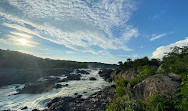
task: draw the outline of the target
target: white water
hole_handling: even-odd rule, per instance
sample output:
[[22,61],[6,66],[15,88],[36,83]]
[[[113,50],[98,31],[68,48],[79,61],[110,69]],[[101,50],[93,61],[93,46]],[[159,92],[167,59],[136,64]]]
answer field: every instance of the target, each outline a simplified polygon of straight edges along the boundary
[[[70,86],[57,89],[54,89],[53,91],[41,94],[25,94],[11,95],[15,93],[16,93],[16,86],[19,86],[19,88],[23,88],[24,86],[23,84],[11,85],[5,87],[1,87],[0,90],[0,110],[5,110],[9,109],[14,110],[19,110],[24,107],[26,106],[29,107],[25,110],[23,111],[29,111],[33,109],[42,109],[46,108],[46,104],[51,100],[56,97],[72,96],[76,93],[84,95],[81,97],[85,98],[94,93],[105,87],[110,85],[110,83],[104,81],[98,74],[99,70],[90,70],[84,69],[90,72],[88,75],[82,74],[81,80],[70,81],[66,82],[62,82],[61,84],[70,84],[68,85]],[[98,80],[94,81],[89,80],[90,77],[94,77]],[[59,78],[62,78],[63,80],[64,76],[63,76]],[[88,92],[86,93],[82,94],[84,93],[82,92]]]

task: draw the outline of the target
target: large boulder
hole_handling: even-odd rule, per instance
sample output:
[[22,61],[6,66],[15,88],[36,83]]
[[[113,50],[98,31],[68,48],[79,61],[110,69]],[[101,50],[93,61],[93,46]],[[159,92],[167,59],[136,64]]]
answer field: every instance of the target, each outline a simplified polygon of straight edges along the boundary
[[181,82],[180,81],[181,76],[180,78],[180,76],[176,74],[172,74],[168,75],[158,74],[159,75],[154,75],[144,80],[140,83],[139,83],[133,87],[132,91],[137,98],[141,98],[146,99],[148,97],[152,95],[157,94],[161,95],[161,96],[169,98],[173,92],[177,92]]
[[125,70],[121,71],[118,75],[118,77],[123,78],[127,80],[133,79],[133,78],[137,77],[137,73],[136,70],[130,70],[132,69],[128,70]]
[[53,90],[55,86],[55,83],[59,81],[59,78],[55,77],[57,78],[48,78],[47,80],[43,81],[39,81],[29,84],[27,84],[23,87],[25,88],[19,89],[17,89],[19,95],[20,94],[38,94],[48,92]]
[[130,69],[126,70],[114,70],[112,74],[111,75],[112,80],[113,78],[112,84],[115,84],[116,77],[120,78],[124,78],[126,80],[130,80],[137,77],[137,71],[133,69]]

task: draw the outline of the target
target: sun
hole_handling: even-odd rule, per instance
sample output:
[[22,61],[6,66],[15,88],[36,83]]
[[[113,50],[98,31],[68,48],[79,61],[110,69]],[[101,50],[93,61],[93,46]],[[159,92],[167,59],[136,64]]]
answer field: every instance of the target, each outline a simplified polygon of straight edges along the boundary
[[23,45],[27,44],[27,40],[23,39],[18,39],[19,42]]

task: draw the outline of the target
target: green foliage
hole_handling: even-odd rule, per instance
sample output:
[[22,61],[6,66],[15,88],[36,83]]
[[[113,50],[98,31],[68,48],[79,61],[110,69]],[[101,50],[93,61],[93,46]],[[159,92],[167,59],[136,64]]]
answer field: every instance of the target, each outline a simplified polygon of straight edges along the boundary
[[145,107],[141,108],[147,111],[175,111],[178,110],[174,108],[174,106],[173,101],[170,100],[165,98],[158,95],[153,95],[149,97],[145,100]]
[[136,85],[137,83],[141,82],[148,77],[156,74],[156,70],[158,70],[153,66],[146,65],[144,66],[140,66],[137,68],[137,72],[139,73],[136,78],[131,79],[130,82],[132,86]]
[[120,97],[116,98],[109,106],[108,105],[106,111],[134,111],[134,101],[132,101],[130,97],[127,95],[122,96],[124,97]]
[[128,81],[122,78],[121,79],[117,78],[116,79],[116,94],[113,96],[116,98],[121,97],[126,94],[127,90],[126,86],[128,83]]
[[177,96],[173,98],[174,100],[174,102],[175,108],[179,110],[180,111],[184,111],[188,110],[188,75],[186,74],[184,74],[182,78],[181,86],[180,91],[180,92],[175,95]]
[[157,68],[160,64],[160,61],[157,59],[153,59],[149,60],[148,57],[145,57],[140,59],[135,59],[133,62],[130,58],[126,59],[128,60],[124,62],[124,65],[122,61],[121,61],[118,63],[119,65],[118,69],[123,70],[132,69],[136,69],[140,66],[145,66],[146,65],[153,66],[157,66]]
[[128,84],[128,80],[126,80],[122,78],[116,78],[116,86],[120,86],[123,87],[127,85]]
[[[183,46],[185,47],[174,47],[171,52],[164,56],[162,61],[155,59],[150,60],[146,57],[132,61],[133,60],[127,60],[123,65],[121,61],[121,67],[117,68],[120,73],[121,70],[136,69],[138,73],[137,77],[128,81],[131,85],[132,86],[136,85],[137,83],[141,82],[148,77],[158,73],[165,74],[174,73],[178,74],[182,76],[181,80],[181,84],[180,91],[177,93],[172,94],[172,98],[168,98],[160,97],[162,96],[156,94],[151,96],[145,100],[136,99],[136,103],[140,106],[141,110],[148,111],[188,111],[188,46]],[[135,103],[135,100],[130,95],[127,90],[125,86],[126,83],[127,85],[127,81],[121,80],[121,78],[118,78],[118,80],[116,83],[116,92],[114,101],[107,107],[107,111],[129,111],[134,110],[134,105],[132,104],[126,104],[129,103]],[[158,69],[157,71],[157,67],[159,67]]]

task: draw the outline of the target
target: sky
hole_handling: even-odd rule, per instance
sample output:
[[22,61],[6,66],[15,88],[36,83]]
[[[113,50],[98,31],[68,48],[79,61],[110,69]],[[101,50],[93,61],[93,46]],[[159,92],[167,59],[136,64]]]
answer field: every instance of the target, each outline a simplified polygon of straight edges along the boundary
[[30,54],[40,57],[64,60],[69,60],[87,62],[100,62],[116,64],[120,61],[126,61],[127,58],[137,59],[146,56],[150,58],[157,58],[161,59],[165,53],[170,51],[171,47],[188,45],[188,0],[0,0],[0,49],[8,49]]

